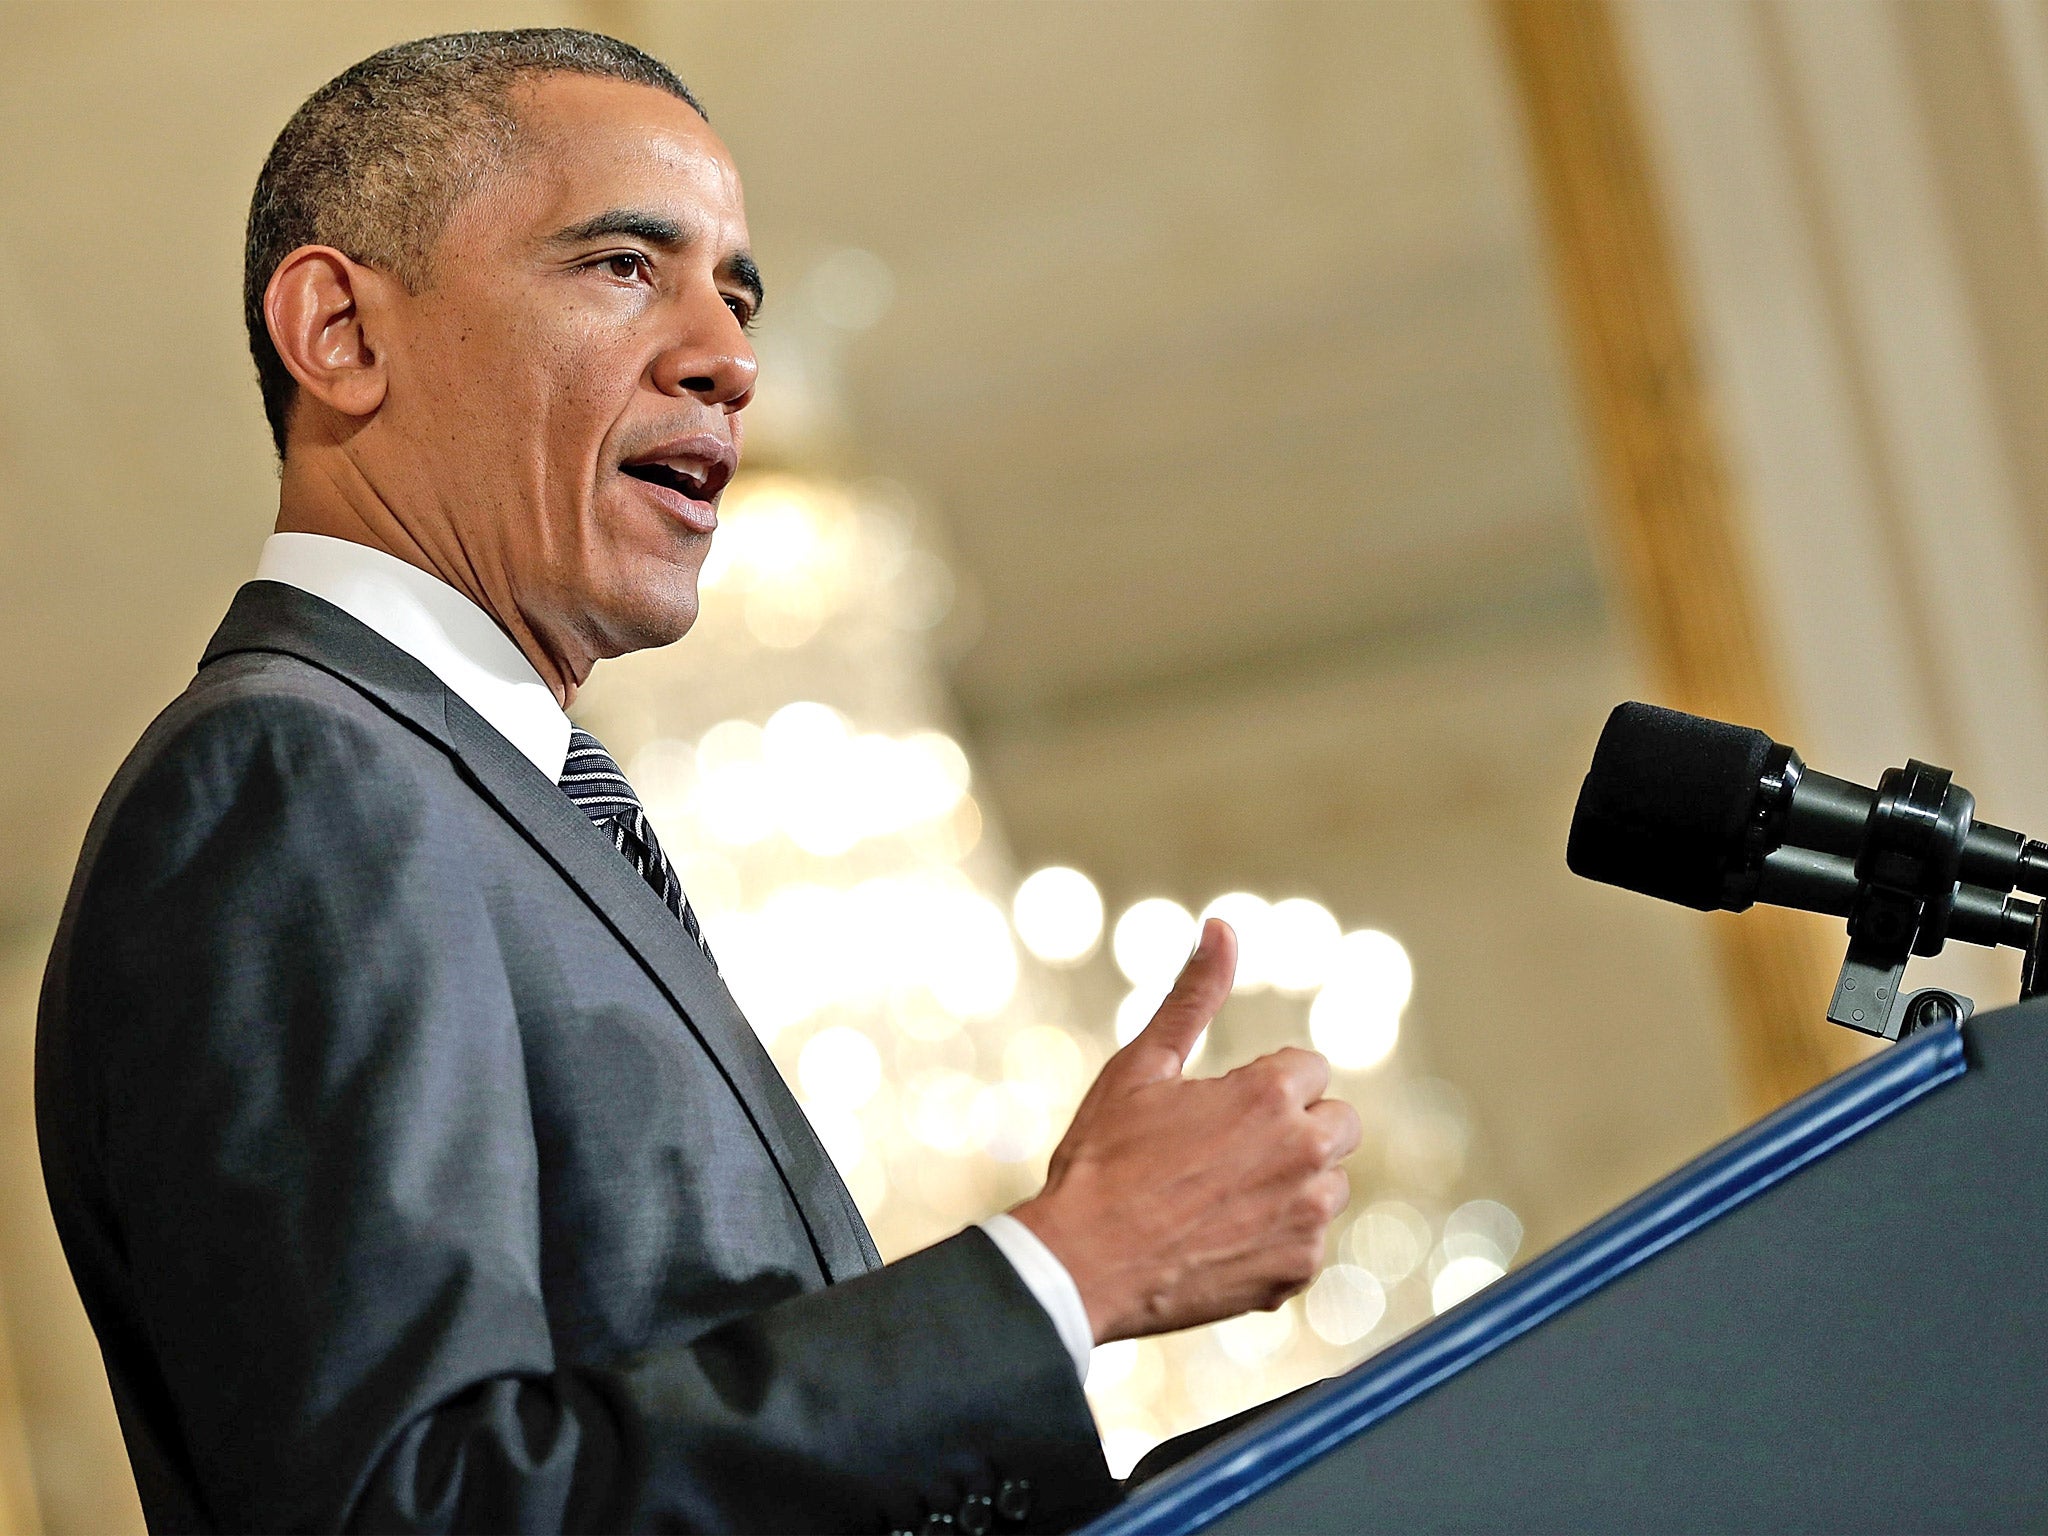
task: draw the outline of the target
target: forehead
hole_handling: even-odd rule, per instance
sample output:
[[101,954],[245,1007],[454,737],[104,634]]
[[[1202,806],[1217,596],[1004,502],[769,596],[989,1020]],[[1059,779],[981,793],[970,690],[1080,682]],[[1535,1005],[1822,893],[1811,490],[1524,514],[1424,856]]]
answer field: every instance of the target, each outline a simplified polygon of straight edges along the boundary
[[548,76],[517,88],[512,99],[520,126],[513,156],[477,203],[492,206],[474,209],[484,225],[527,233],[551,232],[609,207],[632,207],[663,214],[717,242],[741,249],[746,243],[741,183],[729,152],[707,123],[686,103],[661,90],[628,82],[563,74]]

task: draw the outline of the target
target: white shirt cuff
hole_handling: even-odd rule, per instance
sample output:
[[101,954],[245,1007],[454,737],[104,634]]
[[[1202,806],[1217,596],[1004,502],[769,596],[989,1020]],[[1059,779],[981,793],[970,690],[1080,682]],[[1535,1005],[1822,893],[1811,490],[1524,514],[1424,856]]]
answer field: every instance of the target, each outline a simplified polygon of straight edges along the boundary
[[978,1224],[1014,1267],[1019,1276],[1049,1316],[1072,1359],[1079,1378],[1085,1383],[1093,1347],[1093,1334],[1080,1293],[1066,1266],[1027,1226],[1009,1214],[1000,1214]]

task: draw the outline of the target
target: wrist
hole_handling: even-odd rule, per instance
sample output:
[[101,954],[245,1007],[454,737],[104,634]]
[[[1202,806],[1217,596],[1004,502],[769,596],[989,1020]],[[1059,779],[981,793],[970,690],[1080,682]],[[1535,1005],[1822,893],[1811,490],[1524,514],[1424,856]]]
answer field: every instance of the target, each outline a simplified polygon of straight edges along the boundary
[[1114,1331],[1120,1318],[1102,1265],[1096,1260],[1092,1244],[1084,1240],[1065,1218],[1057,1199],[1044,1192],[1012,1209],[1009,1214],[1032,1233],[1065,1268],[1081,1300],[1093,1342],[1099,1344],[1123,1335]]

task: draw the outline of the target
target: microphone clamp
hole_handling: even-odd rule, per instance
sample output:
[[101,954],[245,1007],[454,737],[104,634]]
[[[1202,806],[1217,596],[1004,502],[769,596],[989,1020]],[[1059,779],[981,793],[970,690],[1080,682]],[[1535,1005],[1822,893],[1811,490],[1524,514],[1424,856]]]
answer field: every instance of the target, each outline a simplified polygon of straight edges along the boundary
[[1900,990],[1909,958],[1937,954],[1950,939],[2023,949],[2022,997],[2048,994],[2048,904],[2016,897],[2015,889],[2048,897],[2048,845],[1975,819],[1976,798],[1944,769],[1915,759],[1885,772],[1874,790],[1809,769],[1794,750],[1756,731],[1640,703],[1626,703],[1611,713],[1575,809],[1567,861],[1577,874],[1706,910],[1743,911],[1758,901],[1846,917],[1849,945],[1826,1015],[1834,1023],[1892,1041],[1928,1025],[1967,1019],[1975,1004],[1947,989]]

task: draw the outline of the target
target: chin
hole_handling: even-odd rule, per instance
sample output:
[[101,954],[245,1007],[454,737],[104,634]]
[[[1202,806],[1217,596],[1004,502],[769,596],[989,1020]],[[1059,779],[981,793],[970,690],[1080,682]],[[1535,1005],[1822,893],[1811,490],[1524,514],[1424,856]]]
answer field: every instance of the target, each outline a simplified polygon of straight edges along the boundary
[[699,609],[694,573],[680,574],[668,567],[662,578],[615,589],[609,601],[593,603],[591,616],[604,637],[606,654],[617,655],[667,646],[681,639],[696,622]]

